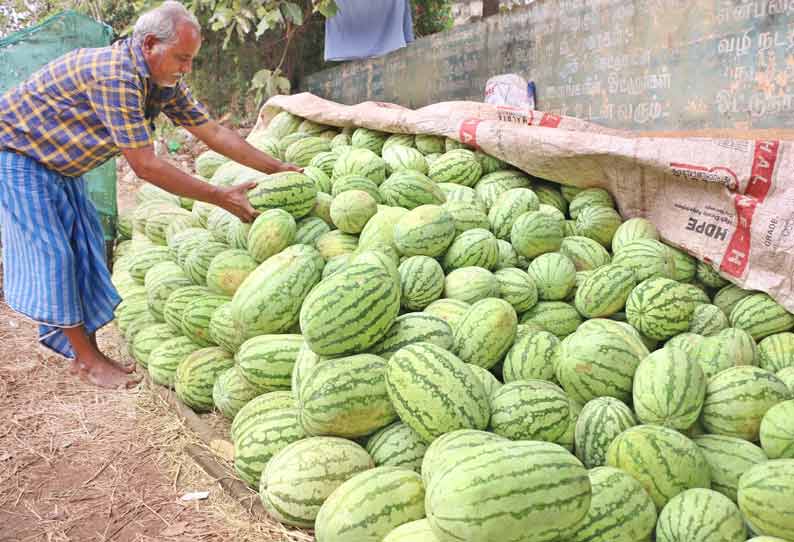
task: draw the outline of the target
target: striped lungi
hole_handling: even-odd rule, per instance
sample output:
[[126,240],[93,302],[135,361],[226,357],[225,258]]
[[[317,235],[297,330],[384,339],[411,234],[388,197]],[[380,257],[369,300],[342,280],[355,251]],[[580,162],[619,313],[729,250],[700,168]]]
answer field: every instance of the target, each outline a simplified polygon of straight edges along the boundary
[[106,262],[103,232],[95,207],[89,199],[85,181],[82,177],[66,177],[51,170],[34,160],[17,153],[0,150],[0,212],[4,266],[4,293],[7,304],[16,311],[39,323],[39,340],[43,345],[68,358],[74,358],[74,352],[62,329],[82,325],[90,335],[112,320],[114,310],[121,300],[112,283]]

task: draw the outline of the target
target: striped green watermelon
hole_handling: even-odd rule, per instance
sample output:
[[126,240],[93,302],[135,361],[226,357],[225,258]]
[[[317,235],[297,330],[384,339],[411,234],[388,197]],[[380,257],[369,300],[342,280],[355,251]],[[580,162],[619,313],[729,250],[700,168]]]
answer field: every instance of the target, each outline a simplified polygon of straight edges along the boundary
[[214,242],[208,242],[193,248],[187,256],[183,268],[186,275],[191,279],[194,284],[201,286],[206,286],[206,276],[211,262],[217,255],[229,249],[229,247],[226,243]]
[[607,264],[592,271],[584,277],[581,284],[577,286],[575,297],[575,305],[580,314],[587,318],[596,318],[609,316],[623,309],[630,294],[637,284],[635,273],[632,269],[615,264]]
[[371,469],[374,465],[372,459],[366,451],[358,445],[350,441],[334,437],[312,437],[288,445],[273,456],[262,473],[260,485],[260,496],[267,512],[280,522],[301,527],[312,527],[322,504],[343,483],[358,473]]
[[217,169],[224,163],[228,162],[230,160],[221,154],[211,150],[207,150],[197,156],[195,162],[195,169],[198,175],[208,178],[212,176]]
[[331,493],[318,512],[316,520],[315,531],[318,542],[329,542],[380,541],[393,529],[405,523],[421,519],[425,516],[424,498],[425,492],[420,475],[411,470],[399,467],[383,466],[360,473],[352,477]]
[[570,203],[577,194],[584,190],[584,188],[570,185],[566,185],[562,184],[559,188],[560,188],[560,192],[566,202]]
[[681,350],[665,348],[652,353],[640,362],[634,375],[633,388],[633,405],[638,418],[644,423],[662,425],[682,431],[686,430],[696,422],[700,414],[705,397],[707,381],[706,377],[697,361]]
[[398,421],[374,433],[368,440],[366,449],[373,459],[376,466],[387,466],[400,467],[420,472],[424,455],[427,449],[427,445],[416,432],[407,425]]
[[770,335],[791,330],[794,326],[794,316],[765,293],[757,293],[740,300],[735,305],[730,315],[731,326],[744,329],[750,333],[757,342]]
[[[232,441],[235,442],[243,435],[249,432],[254,428],[259,425],[261,417],[272,411],[282,409],[297,409],[297,402],[290,391],[276,391],[259,395],[244,405],[234,417],[231,425],[230,434]],[[295,422],[299,424],[297,416],[297,412],[295,412],[296,417]]]
[[180,362],[175,373],[174,386],[177,397],[190,408],[198,412],[211,410],[214,406],[212,393],[216,380],[220,374],[233,366],[234,362],[232,355],[228,352],[218,347],[208,347],[193,352]]
[[133,254],[130,262],[129,273],[138,284],[143,284],[147,272],[155,265],[162,262],[172,262],[173,260],[170,250],[166,247],[156,246],[144,251]]
[[747,537],[747,531],[741,514],[737,506],[725,496],[713,490],[701,488],[694,488],[685,491],[672,498],[659,515],[656,533],[656,542],[678,542],[682,540],[696,540],[700,542],[744,542]]
[[445,137],[428,134],[417,134],[415,137],[415,145],[417,149],[424,154],[439,153],[443,153],[445,149]]
[[606,247],[611,246],[612,238],[615,232],[622,222],[620,215],[613,209],[608,207],[592,206],[582,208],[576,220],[576,229],[577,235],[588,237],[595,240]]
[[303,174],[296,172],[281,172],[269,175],[258,182],[257,186],[248,191],[248,198],[252,206],[261,212],[270,209],[281,208],[297,219],[307,215],[311,211],[316,199],[317,189],[313,181]]
[[320,282],[306,298],[300,313],[300,324],[304,337],[314,352],[323,355],[337,355],[363,352],[379,341],[386,333],[399,312],[400,285],[384,267],[363,263],[355,263],[345,268]]
[[281,209],[269,209],[258,216],[254,221],[248,233],[247,240],[247,250],[256,262],[260,263],[280,252],[293,243],[296,235],[297,225],[292,215]]
[[481,383],[464,362],[453,354],[431,343],[416,343],[405,347],[393,355],[387,364],[386,385],[389,396],[400,419],[414,430],[427,442],[446,432],[464,428],[485,429],[490,416],[488,397]]
[[212,342],[232,353],[236,352],[245,339],[242,329],[235,323],[232,317],[232,310],[231,301],[218,307],[212,314],[208,327],[210,339]]
[[403,524],[389,532],[386,537],[383,538],[382,542],[438,542],[439,540],[433,532],[427,519],[422,519]]
[[301,123],[301,118],[286,111],[281,111],[271,119],[266,129],[267,134],[272,137],[280,139],[292,133],[297,131]]
[[773,372],[777,372],[788,367],[794,367],[794,333],[786,332],[769,335],[758,343],[758,353],[760,366],[765,369]]
[[370,352],[388,360],[392,355],[405,346],[419,342],[427,342],[432,343],[446,350],[451,350],[453,343],[453,332],[450,326],[443,319],[421,312],[407,313],[397,317],[385,336],[371,348]]
[[361,127],[354,130],[351,137],[351,143],[354,148],[363,148],[368,149],[377,154],[380,154],[385,142],[390,135],[376,130]]
[[506,384],[498,390],[491,400],[491,419],[490,424],[492,432],[513,440],[538,440],[554,442],[564,434],[569,424],[571,415],[569,401],[562,389],[550,382],[543,380],[518,380]]
[[787,367],[777,372],[776,375],[780,380],[784,382],[794,396],[794,367]]
[[387,394],[385,376],[385,360],[372,354],[360,354],[336,359],[318,365],[307,373],[300,383],[300,387],[298,391],[302,425],[308,434],[317,436],[328,435],[350,438],[360,437],[371,433],[395,421],[397,417]]
[[442,264],[447,272],[465,267],[475,266],[490,270],[495,266],[498,255],[498,247],[495,236],[488,230],[476,228],[465,231],[455,238],[443,257]]
[[307,167],[305,167],[303,173],[312,180],[314,181],[318,191],[329,193],[331,189],[331,176],[333,173],[333,168],[338,157],[334,152],[329,151],[320,153],[314,156]]
[[[762,420],[760,427],[760,441],[763,449],[771,460],[782,458],[794,459],[794,400],[788,400],[779,403],[768,410]],[[794,397],[794,394],[789,394],[789,397]]]
[[529,258],[534,258],[542,254],[559,250],[564,236],[563,221],[538,211],[532,211],[519,216],[514,223],[510,235],[511,242],[519,255]]
[[152,324],[140,331],[135,337],[132,344],[132,354],[135,359],[142,367],[146,368],[152,352],[165,341],[181,336],[167,324]]
[[[517,253],[510,243],[509,241],[497,239],[497,244],[498,252],[496,265],[494,266],[494,270],[499,270],[509,268],[515,268],[519,266],[519,257]],[[526,260],[523,256],[521,260]]]
[[592,496],[587,516],[579,525],[577,531],[569,540],[573,542],[600,542],[608,540],[614,542],[636,542],[649,540],[656,524],[657,516],[655,505],[640,483],[623,471],[610,467],[599,467],[591,469],[588,473],[592,489]]
[[247,338],[263,334],[285,332],[297,322],[301,306],[308,293],[320,280],[324,263],[319,253],[314,249],[305,245],[294,245],[267,260],[251,273],[242,283],[232,299],[232,318],[243,334]]
[[697,265],[697,269],[696,274],[697,280],[711,288],[721,288],[729,284],[727,280],[720,276],[719,272],[715,270],[707,263],[699,261]]
[[132,322],[136,319],[147,314],[151,314],[149,311],[146,293],[142,292],[126,298],[120,303],[115,312],[115,318],[120,331],[124,334]]
[[785,540],[791,540],[794,529],[794,511],[791,505],[794,500],[794,459],[778,459],[755,465],[740,478],[738,490],[738,504],[741,511],[753,532],[764,535],[781,537]]
[[217,207],[210,212],[207,218],[207,223],[206,227],[211,233],[214,241],[223,243],[227,243],[230,231],[235,227],[239,220],[236,216],[222,208]]
[[720,332],[729,327],[728,317],[717,306],[703,303],[696,306],[693,313],[690,325],[690,332],[699,334],[705,336],[715,335]]
[[630,242],[642,239],[650,239],[659,240],[659,234],[654,224],[645,218],[636,217],[629,219],[621,224],[616,231],[612,241],[612,249],[616,254],[624,246]]
[[452,218],[455,228],[457,234],[460,234],[468,230],[478,228],[487,230],[490,227],[487,214],[475,203],[460,201],[448,201],[442,205]]
[[707,463],[700,449],[685,436],[672,429],[654,425],[642,425],[629,428],[615,438],[607,450],[607,464],[625,471],[640,482],[652,498],[658,510],[662,509],[672,498],[688,489],[709,487],[711,478]]
[[[476,540],[480,542],[503,542],[507,533],[532,533],[531,541],[548,542],[562,539],[572,534],[587,514],[591,499],[591,487],[587,472],[576,459],[563,448],[553,443],[526,441],[509,442],[500,441],[481,446],[479,454],[467,457],[452,468],[444,469],[434,477],[427,489],[426,504],[427,517],[433,530],[441,540]],[[476,483],[472,483],[472,477],[460,473],[478,472]],[[486,506],[487,502],[499,502],[496,508]],[[548,490],[553,483],[553,492]]]
[[626,313],[629,323],[642,333],[654,339],[663,340],[688,330],[695,307],[694,303],[679,283],[665,278],[657,277],[640,282],[632,291],[626,303]]
[[483,176],[484,175],[509,168],[509,164],[495,157],[476,149],[475,154],[482,167]]
[[611,196],[606,190],[599,188],[589,188],[581,191],[572,199],[569,205],[568,210],[569,215],[572,219],[576,220],[583,209],[587,207],[601,207],[614,208],[614,201]]
[[281,389],[290,389],[292,371],[299,351],[303,343],[303,337],[298,334],[283,334],[279,335],[260,335],[243,342],[234,356],[242,377],[261,393]]
[[[191,213],[195,216],[200,227],[194,229],[202,229],[206,227],[208,216],[210,212],[216,208],[215,205],[202,201],[198,201],[194,203]],[[168,240],[169,247],[171,247],[171,241]],[[174,235],[179,235],[180,232]]]
[[517,317],[515,311],[510,304],[501,299],[493,298],[486,298],[473,303],[456,324],[454,331],[452,350],[463,361],[489,369],[498,363],[508,351],[515,339],[517,324]]
[[470,304],[489,297],[495,297],[499,295],[499,283],[494,274],[487,270],[479,267],[464,267],[451,272],[445,277],[444,297],[463,301]]
[[191,280],[182,270],[180,267],[172,262],[162,262],[152,267],[146,275],[144,282],[147,293],[147,301],[149,310],[158,321],[164,321],[164,317],[163,313],[165,304],[171,293],[181,287],[191,285]]
[[355,253],[349,253],[333,257],[328,261],[323,269],[323,273],[322,278],[324,279],[341,270],[351,263],[355,256]]
[[539,201],[536,194],[532,190],[525,188],[516,188],[508,190],[500,195],[491,207],[488,214],[491,229],[499,239],[509,240],[512,227],[515,222],[522,214],[533,211],[539,210]]
[[175,260],[180,267],[185,266],[185,261],[192,250],[196,247],[206,243],[212,241],[212,235],[208,230],[197,228],[191,228],[181,232],[174,237],[169,245],[170,249],[175,256]]
[[400,145],[412,148],[416,148],[415,141],[415,136],[412,134],[407,134],[395,133],[388,136],[383,146],[383,150],[387,149],[393,145]]
[[455,225],[451,216],[444,208],[434,205],[422,205],[408,212],[397,222],[394,228],[394,242],[398,251],[404,256],[423,255],[433,257],[439,256],[445,252],[455,237]]
[[427,256],[413,256],[408,258],[400,264],[399,269],[401,288],[401,304],[403,308],[410,310],[421,310],[440,297],[444,288],[444,273],[440,264],[434,259]]
[[479,181],[482,174],[482,169],[480,164],[473,152],[465,149],[458,149],[445,153],[437,159],[429,166],[427,174],[430,179],[436,183],[455,183],[465,186],[472,187]]
[[182,216],[177,218],[169,223],[164,232],[164,242],[163,244],[170,247],[170,241],[182,231],[191,230],[195,228],[199,225],[196,217],[191,212],[189,216]]
[[366,224],[377,212],[377,202],[371,195],[366,192],[359,190],[349,190],[338,195],[333,199],[330,210],[333,223],[342,231],[346,233],[353,234],[360,233]]
[[727,369],[709,379],[701,419],[704,427],[710,433],[736,437],[754,441],[758,439],[761,422],[767,411],[776,404],[791,398],[791,394],[786,385],[770,372],[754,366],[740,366]]
[[552,381],[555,373],[553,362],[554,353],[560,342],[558,338],[549,332],[538,331],[528,333],[517,339],[511,347],[506,356],[503,364],[502,373],[505,383],[533,379]]
[[460,459],[472,455],[477,455],[482,446],[495,442],[503,442],[508,440],[494,433],[472,429],[460,429],[445,433],[437,438],[428,446],[422,462],[421,473],[426,488],[430,486],[435,476],[443,470],[449,464],[455,464]]
[[366,192],[379,204],[383,203],[383,198],[376,183],[364,176],[354,174],[350,174],[334,178],[331,194],[334,198],[345,192],[355,190]]
[[311,246],[315,245],[316,240],[324,234],[330,231],[329,225],[322,219],[318,217],[309,216],[299,220],[296,224],[297,227],[294,239],[295,244],[303,244]]
[[457,202],[466,203],[487,214],[488,208],[480,198],[477,193],[473,188],[453,183],[437,183],[437,186],[442,190],[445,195],[447,203]]
[[690,332],[686,332],[674,336],[665,343],[665,348],[676,348],[680,349],[690,356],[695,352],[705,338],[704,336]]
[[743,439],[719,435],[700,435],[693,439],[708,463],[712,478],[711,485],[712,489],[721,493],[735,502],[737,498],[737,491],[740,477],[754,465],[766,462],[768,459],[764,451],[759,447]]
[[757,293],[753,291],[743,289],[733,284],[729,284],[720,289],[714,296],[712,302],[722,310],[726,316],[730,316],[732,310],[736,304],[743,299]]
[[478,197],[488,209],[494,206],[499,198],[505,193],[510,190],[518,188],[528,189],[532,186],[528,175],[520,171],[514,170],[501,170],[483,176],[475,186],[475,191]]
[[153,213],[146,221],[145,230],[146,237],[156,245],[166,246],[166,231],[169,225],[178,221],[182,224],[181,229],[186,229],[189,227],[194,227],[198,225],[194,217],[191,212],[180,207],[176,207],[169,209],[163,209]]
[[668,245],[668,249],[672,255],[674,265],[672,278],[677,281],[686,282],[693,280],[696,274],[697,260],[693,257],[681,250]]
[[756,345],[749,333],[741,329],[735,328],[728,328],[713,336],[703,338],[689,354],[700,364],[706,376],[710,378],[724,370],[735,366],[748,365],[757,365],[756,358]]
[[368,149],[362,148],[356,148],[338,157],[333,169],[332,176],[334,180],[347,175],[359,175],[367,178],[377,185],[382,184],[386,177],[386,164],[380,156]]
[[538,288],[535,281],[525,272],[519,268],[509,268],[499,269],[494,273],[499,285],[499,297],[511,304],[517,313],[521,313],[530,310],[539,300]]
[[173,387],[177,368],[181,362],[191,354],[202,347],[196,344],[186,337],[180,336],[174,338],[166,340],[152,350],[149,356],[147,367],[150,376],[153,382],[168,387]]
[[633,412],[626,404],[619,400],[611,397],[598,397],[586,403],[580,413],[576,423],[574,439],[576,455],[587,468],[601,467],[606,464],[607,451],[613,440],[624,431],[636,425],[637,421]]
[[305,118],[298,127],[297,131],[305,133],[312,135],[319,134],[325,131],[328,127],[324,125],[311,121]]
[[438,299],[426,307],[423,312],[430,315],[435,316],[447,322],[453,331],[462,317],[471,305],[467,302],[455,299]]
[[576,271],[573,262],[563,255],[557,252],[551,252],[540,255],[531,262],[527,271],[529,276],[537,286],[539,299],[545,301],[559,301],[567,298],[575,285]]
[[382,158],[386,163],[388,172],[413,171],[417,171],[423,174],[428,173],[428,164],[423,154],[415,148],[408,147],[401,145],[392,145],[382,151]]
[[259,394],[258,390],[249,384],[241,375],[239,369],[235,366],[233,366],[219,374],[215,381],[212,393],[212,399],[215,406],[225,418],[232,420],[243,406],[253,399]]
[[127,345],[128,352],[132,355],[132,345],[135,337],[144,329],[157,323],[156,319],[148,312],[148,305],[145,313],[141,314],[132,320],[127,326],[127,328],[124,333],[124,338]]
[[315,202],[308,216],[312,216],[320,218],[326,222],[329,226],[333,225],[330,216],[330,207],[333,198],[330,194],[322,192],[318,192],[316,196]]
[[339,256],[355,252],[358,247],[358,240],[354,235],[345,233],[339,230],[333,230],[320,236],[315,242],[315,246],[322,258],[327,261]]
[[248,243],[247,240],[252,224],[243,222],[238,220],[228,231],[228,236],[226,240],[230,247],[238,249],[247,250]]
[[214,311],[231,300],[228,296],[213,294],[208,294],[194,299],[187,303],[182,313],[181,330],[184,336],[200,346],[206,347],[214,345],[210,336],[209,329],[210,321]]
[[319,137],[314,136],[301,139],[291,144],[285,149],[284,156],[285,161],[302,167],[308,166],[314,156],[322,152],[326,152],[330,150],[330,142],[326,139]]
[[489,370],[477,365],[469,364],[470,369],[482,384],[486,392],[486,394],[489,398],[489,402],[491,402],[496,392],[505,385]]
[[[298,408],[283,406],[277,407],[278,401],[268,398],[269,408],[265,409],[263,404],[258,405],[259,411],[247,415],[247,423],[239,425],[234,442],[234,465],[236,474],[247,484],[253,488],[258,488],[265,467],[273,456],[291,444],[301,440],[307,436],[303,430],[299,418],[299,412]],[[246,411],[242,409],[235,418],[235,422]],[[259,400],[259,397],[250,402],[246,407]]]
[[366,250],[385,246],[394,247],[394,227],[401,218],[407,213],[406,209],[396,207],[380,206],[378,212],[368,222],[362,231],[359,237],[358,244],[361,250]]
[[611,257],[606,249],[599,243],[587,237],[577,236],[566,236],[562,241],[559,250],[559,252],[569,258],[574,264],[577,271],[594,270],[611,262]]
[[522,314],[519,320],[520,324],[533,324],[538,326],[544,330],[552,333],[562,339],[575,331],[583,321],[581,316],[572,304],[559,301],[540,301],[531,308]]
[[639,283],[649,278],[661,277],[671,279],[675,274],[675,263],[672,253],[668,247],[656,239],[639,239],[628,242],[615,252],[612,263],[632,269]]
[[206,280],[208,289],[214,293],[228,296],[232,296],[243,281],[259,264],[251,257],[247,251],[240,249],[228,249],[215,256],[211,262],[207,270]]
[[379,188],[385,204],[408,209],[413,209],[421,205],[442,205],[446,200],[446,196],[439,186],[421,172],[412,170],[394,172]]
[[562,194],[559,184],[547,182],[541,182],[535,184],[533,188],[540,200],[541,204],[553,207],[559,211],[563,215],[567,214],[568,210],[568,202]]

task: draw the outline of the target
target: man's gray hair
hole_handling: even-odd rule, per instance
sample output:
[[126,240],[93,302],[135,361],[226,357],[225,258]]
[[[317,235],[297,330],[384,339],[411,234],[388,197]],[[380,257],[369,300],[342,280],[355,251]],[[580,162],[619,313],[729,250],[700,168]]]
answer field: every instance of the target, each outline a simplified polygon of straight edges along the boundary
[[179,2],[169,0],[140,16],[136,21],[133,32],[133,41],[141,45],[146,35],[154,35],[160,42],[173,43],[177,38],[177,24],[185,21],[200,30],[200,25],[194,14],[189,11]]

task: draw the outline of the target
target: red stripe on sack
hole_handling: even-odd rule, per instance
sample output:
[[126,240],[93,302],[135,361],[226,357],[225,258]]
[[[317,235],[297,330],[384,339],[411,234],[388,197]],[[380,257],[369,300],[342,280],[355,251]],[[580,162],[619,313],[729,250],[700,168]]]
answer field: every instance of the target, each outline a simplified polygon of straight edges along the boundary
[[755,211],[758,205],[763,202],[769,193],[774,176],[780,145],[780,141],[756,141],[750,179],[744,195],[735,195],[734,199],[737,216],[737,225],[722,260],[720,270],[734,277],[742,277],[748,265],[751,244],[751,227]]
[[471,147],[478,148],[477,141],[477,128],[481,120],[474,118],[464,119],[459,130],[459,134],[461,142]]
[[540,126],[544,127],[557,128],[560,124],[562,119],[560,116],[551,114],[545,113],[540,121]]

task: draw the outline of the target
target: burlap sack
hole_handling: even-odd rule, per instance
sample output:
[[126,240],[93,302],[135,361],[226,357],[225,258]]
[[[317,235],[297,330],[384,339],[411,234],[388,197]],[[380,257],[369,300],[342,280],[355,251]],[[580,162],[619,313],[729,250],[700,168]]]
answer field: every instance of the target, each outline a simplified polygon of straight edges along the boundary
[[443,102],[413,111],[390,103],[368,102],[352,106],[345,106],[305,93],[271,98],[261,110],[256,129],[263,129],[281,109],[320,123],[339,127],[356,126],[397,133],[431,134],[449,137],[481,149],[537,177],[580,187],[604,187],[612,193],[624,218],[643,216],[654,222],[664,240],[711,264],[724,277],[745,288],[765,291],[794,313],[794,148],[791,141],[727,139],[638,137],[634,134],[604,128],[578,119],[471,102]]

